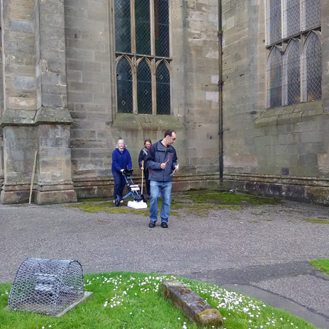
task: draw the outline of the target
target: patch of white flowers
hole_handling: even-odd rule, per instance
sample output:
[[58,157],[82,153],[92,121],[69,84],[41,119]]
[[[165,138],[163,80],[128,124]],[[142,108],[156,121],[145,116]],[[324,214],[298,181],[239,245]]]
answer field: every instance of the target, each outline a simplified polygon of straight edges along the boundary
[[[241,313],[248,317],[249,328],[265,329],[266,328],[276,328],[280,327],[279,322],[289,321],[282,318],[278,319],[273,313],[273,317],[267,317],[266,322],[261,325],[256,325],[257,321],[261,315],[263,309],[267,307],[265,304],[260,301],[256,301],[239,293],[227,291],[226,289],[216,286],[212,286],[208,284],[199,283],[194,289],[195,292],[201,296],[206,295],[212,302],[216,301],[217,306],[216,307],[219,311],[225,309],[228,311],[233,311],[237,314]],[[113,284],[113,291],[117,292],[112,298],[108,298],[104,301],[103,308],[112,308],[125,306],[133,296],[137,296],[136,292],[129,291],[137,287],[140,294],[147,294],[153,292],[158,292],[161,287],[162,281],[169,279],[178,279],[174,276],[165,275],[161,276],[146,276],[142,278],[136,278],[132,276],[127,280],[126,280],[120,275],[115,277],[111,277],[99,276],[87,281],[85,285],[87,286],[98,280],[101,281],[100,285]],[[178,317],[178,321],[181,322],[183,329],[187,329],[189,325]],[[227,316],[223,318],[224,324],[223,329],[226,329],[225,322],[228,316],[231,316],[231,312],[227,312]],[[292,322],[290,326],[295,326]],[[207,302],[207,297],[204,298]],[[139,311],[144,312],[144,310]]]

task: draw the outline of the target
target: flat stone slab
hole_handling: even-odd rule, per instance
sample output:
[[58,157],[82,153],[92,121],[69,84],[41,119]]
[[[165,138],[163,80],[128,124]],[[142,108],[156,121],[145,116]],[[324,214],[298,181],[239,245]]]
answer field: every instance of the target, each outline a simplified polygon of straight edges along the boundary
[[93,295],[93,292],[89,292],[85,291],[84,294],[84,296],[82,298],[68,306],[68,307],[61,312],[54,316],[56,317],[60,317],[62,316],[70,310],[74,308],[78,305],[85,301],[85,300]]
[[180,282],[176,280],[167,280],[162,282],[161,289],[162,294],[165,298],[173,301],[175,307],[179,308],[191,321],[196,322],[199,326],[204,327],[208,326],[215,327],[219,327],[223,325],[223,318],[219,311],[215,309],[211,306],[192,290],[188,288]]

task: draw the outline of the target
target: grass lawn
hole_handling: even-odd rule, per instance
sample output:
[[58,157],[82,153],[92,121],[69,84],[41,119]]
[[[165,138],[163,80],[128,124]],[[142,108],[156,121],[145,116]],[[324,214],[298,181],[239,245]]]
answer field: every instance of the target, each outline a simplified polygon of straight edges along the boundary
[[[154,274],[130,273],[124,272],[122,273],[111,273],[89,274],[84,276],[86,291],[91,291],[95,294],[75,309],[67,313],[62,318],[57,318],[24,312],[14,312],[6,310],[11,284],[7,283],[0,284],[0,329],[19,329],[70,329],[75,328],[84,329],[113,329],[117,328],[138,329],[173,329],[184,328],[197,329],[196,325],[188,320],[178,309],[174,308],[171,302],[164,299],[161,294],[161,282],[166,279],[170,279],[174,276]],[[175,278],[187,285],[221,313],[224,318],[224,324],[222,328],[231,329],[266,328],[290,328],[311,329],[316,327],[309,323],[282,310],[273,308],[259,301],[237,293],[228,291],[216,285],[180,278]]]
[[314,266],[324,272],[324,273],[329,275],[329,259],[320,259],[312,261],[309,263]]

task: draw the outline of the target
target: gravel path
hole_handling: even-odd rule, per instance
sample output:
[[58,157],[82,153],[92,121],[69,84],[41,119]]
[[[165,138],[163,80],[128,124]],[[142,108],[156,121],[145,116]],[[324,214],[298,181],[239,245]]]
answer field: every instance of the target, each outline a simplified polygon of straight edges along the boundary
[[183,214],[179,217],[170,217],[168,229],[163,229],[158,224],[153,230],[147,227],[149,219],[144,216],[134,214],[134,210],[129,214],[87,213],[80,210],[59,205],[44,206],[28,205],[0,205],[0,282],[12,282],[18,268],[22,261],[29,257],[65,259],[76,259],[81,262],[85,273],[92,273],[104,271],[128,271],[169,273],[214,283],[258,298],[276,307],[283,308],[313,323],[320,328],[329,329],[329,278],[307,264],[310,260],[321,258],[329,258],[329,224],[319,224],[306,221],[317,219],[329,221],[329,208],[286,201],[279,205],[264,205],[257,207],[246,207],[242,210],[236,211],[225,209],[210,212],[208,217],[202,218],[192,215]]

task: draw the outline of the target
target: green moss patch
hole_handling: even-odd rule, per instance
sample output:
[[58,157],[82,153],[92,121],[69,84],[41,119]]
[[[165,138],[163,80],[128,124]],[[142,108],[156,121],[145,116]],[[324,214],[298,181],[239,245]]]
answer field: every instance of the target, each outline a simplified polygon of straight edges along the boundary
[[[171,205],[171,216],[180,216],[182,213],[194,215],[201,217],[207,217],[210,211],[214,211],[224,209],[228,209],[236,212],[245,206],[257,206],[265,204],[278,204],[280,201],[276,199],[265,198],[256,196],[216,191],[199,190],[197,191],[192,191],[173,193]],[[78,200],[82,203],[68,205],[65,207],[74,207],[86,212],[95,213],[102,211],[109,213],[120,213],[124,214],[131,213],[149,216],[149,209],[136,210],[127,207],[126,202],[133,199],[130,198],[118,207],[114,205],[112,200],[96,199],[88,199]],[[159,210],[161,207],[161,197],[159,203]]]
[[209,203],[225,205],[253,205],[258,206],[256,205],[271,204],[279,204],[281,200],[267,198],[244,194],[236,193],[220,192],[218,191],[199,190],[195,191],[191,191],[185,192],[185,196],[181,197],[184,199],[189,199],[196,203]]
[[304,220],[311,223],[324,224],[329,224],[329,220],[315,219],[306,219]]

